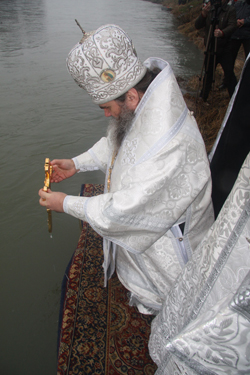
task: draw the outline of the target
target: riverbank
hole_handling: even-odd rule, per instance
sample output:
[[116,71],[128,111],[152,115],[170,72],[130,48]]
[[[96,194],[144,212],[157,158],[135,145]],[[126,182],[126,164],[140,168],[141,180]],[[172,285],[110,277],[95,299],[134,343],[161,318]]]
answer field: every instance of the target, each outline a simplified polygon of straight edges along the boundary
[[[205,142],[208,153],[211,149],[224,117],[230,100],[227,90],[220,90],[219,87],[221,85],[223,78],[223,71],[220,65],[218,65],[216,71],[214,87],[209,96],[207,103],[201,102],[197,102],[197,92],[199,92],[201,88],[200,72],[195,76],[191,78],[188,82],[184,81],[181,77],[176,77],[183,92],[184,98],[189,109],[194,112],[195,117]],[[196,45],[199,49],[204,50],[204,38],[203,30],[196,30],[194,25],[196,18],[200,15],[202,1],[192,0],[185,4],[178,5],[178,0],[165,0],[161,1],[156,0],[154,1],[162,4],[164,10],[170,11],[175,16],[179,23],[178,30]],[[239,79],[244,63],[244,53],[242,48],[239,52],[235,65],[235,72],[237,79]]]

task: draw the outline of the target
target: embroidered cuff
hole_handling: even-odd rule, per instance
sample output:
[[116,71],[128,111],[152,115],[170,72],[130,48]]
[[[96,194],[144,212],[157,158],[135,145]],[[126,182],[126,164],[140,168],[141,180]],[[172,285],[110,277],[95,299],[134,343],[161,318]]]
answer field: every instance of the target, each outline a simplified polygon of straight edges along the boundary
[[77,157],[76,157],[72,158],[72,159],[75,165],[75,167],[77,171],[77,173],[80,173],[80,167],[79,163],[77,159]]
[[96,165],[96,163],[92,158],[91,154],[88,152],[86,152],[73,158],[72,159],[75,165],[77,172],[77,173],[82,172],[97,170],[100,168]]
[[87,201],[90,198],[83,197],[79,197],[67,195],[64,200],[63,205],[64,212],[84,221],[86,221],[85,210],[85,205]]

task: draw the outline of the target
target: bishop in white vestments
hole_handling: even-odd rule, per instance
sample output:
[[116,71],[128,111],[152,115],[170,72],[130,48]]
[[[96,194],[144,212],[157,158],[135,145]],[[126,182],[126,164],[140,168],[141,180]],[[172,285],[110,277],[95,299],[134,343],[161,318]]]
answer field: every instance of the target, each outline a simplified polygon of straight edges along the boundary
[[81,41],[70,51],[67,61],[68,70],[78,85],[87,91],[93,100],[111,120],[107,135],[86,152],[72,159],[52,160],[53,172],[52,182],[59,182],[80,172],[100,169],[106,176],[104,194],[90,198],[67,195],[63,193],[39,190],[41,205],[58,212],[64,212],[89,223],[103,238],[105,283],[115,270],[121,282],[131,293],[130,303],[137,306],[140,312],[157,314],[160,309],[171,286],[211,226],[214,220],[211,198],[211,180],[209,164],[203,140],[193,115],[187,108],[171,68],[167,62],[159,58],[149,58],[142,64],[138,58],[131,39],[118,25],[105,25],[92,32],[85,33]]

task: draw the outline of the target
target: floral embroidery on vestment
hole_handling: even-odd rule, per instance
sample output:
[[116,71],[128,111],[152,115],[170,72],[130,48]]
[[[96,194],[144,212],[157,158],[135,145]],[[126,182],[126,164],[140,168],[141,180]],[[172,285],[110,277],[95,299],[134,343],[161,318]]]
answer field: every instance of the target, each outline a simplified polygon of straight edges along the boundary
[[135,152],[137,148],[138,144],[138,139],[136,138],[131,141],[127,140],[126,139],[124,143],[123,152],[122,165],[128,164],[133,165],[135,164],[136,160],[136,154]]

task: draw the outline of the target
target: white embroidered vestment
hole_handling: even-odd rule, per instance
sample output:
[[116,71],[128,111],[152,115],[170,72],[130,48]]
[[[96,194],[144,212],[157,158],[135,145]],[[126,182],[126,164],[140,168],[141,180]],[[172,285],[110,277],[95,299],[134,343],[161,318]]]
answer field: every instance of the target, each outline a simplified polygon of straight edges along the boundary
[[[193,115],[188,110],[171,68],[168,63],[160,59],[150,58],[144,62],[146,67],[160,66],[161,70],[144,95],[136,110],[132,126],[121,146],[112,171],[110,192],[90,198],[66,196],[64,203],[65,212],[88,222],[104,239],[104,270],[106,277],[110,277],[115,268],[121,282],[131,293],[131,303],[135,303],[142,313],[155,313],[161,308],[164,297],[172,284],[213,222],[213,212],[211,200],[211,181],[209,165],[204,144]],[[99,169],[107,173],[111,162],[113,150],[109,137],[100,140],[87,152],[73,159],[77,168],[81,171]],[[185,223],[184,236],[179,227],[180,223]]]

